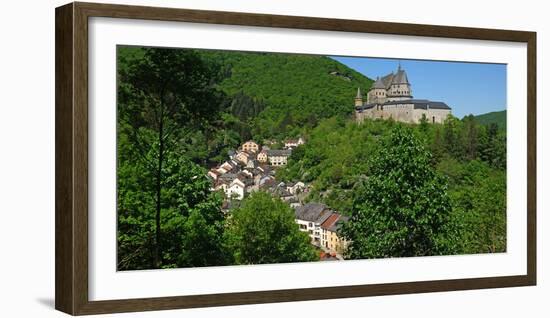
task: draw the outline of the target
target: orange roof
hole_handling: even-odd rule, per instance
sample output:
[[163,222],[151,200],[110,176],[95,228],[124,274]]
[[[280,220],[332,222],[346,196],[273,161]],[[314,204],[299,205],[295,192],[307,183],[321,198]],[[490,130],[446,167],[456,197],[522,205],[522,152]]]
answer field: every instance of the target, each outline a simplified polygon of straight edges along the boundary
[[332,213],[321,225],[321,228],[328,229],[339,219],[340,215],[336,213]]

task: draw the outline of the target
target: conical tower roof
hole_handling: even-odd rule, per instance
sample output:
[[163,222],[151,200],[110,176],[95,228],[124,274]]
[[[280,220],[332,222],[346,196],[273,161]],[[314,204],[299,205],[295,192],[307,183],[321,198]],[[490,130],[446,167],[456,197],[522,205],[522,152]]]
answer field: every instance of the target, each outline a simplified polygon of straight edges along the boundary
[[399,64],[397,73],[395,75],[392,80],[392,84],[409,84],[408,78],[406,73],[405,70],[402,69],[400,64]]
[[357,89],[357,92],[356,99],[361,99],[363,97],[359,86]]

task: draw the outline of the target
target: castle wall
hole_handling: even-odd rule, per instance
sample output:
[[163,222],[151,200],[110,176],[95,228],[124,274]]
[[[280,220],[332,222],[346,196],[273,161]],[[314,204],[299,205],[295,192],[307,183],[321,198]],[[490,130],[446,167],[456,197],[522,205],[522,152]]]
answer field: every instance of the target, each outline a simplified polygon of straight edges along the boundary
[[422,109],[415,109],[415,111],[413,115],[413,122],[418,123],[419,123],[422,118],[422,115],[425,115],[429,123],[443,123],[446,119],[449,114],[451,114],[451,110],[447,109],[430,109],[426,110]]
[[399,104],[397,105],[385,105],[383,110],[373,108],[364,110],[361,112],[356,111],[356,120],[361,123],[365,118],[376,119],[389,119],[390,117],[394,120],[409,123],[419,123],[424,114],[429,123],[443,123],[449,114],[451,114],[451,110],[445,109],[430,109],[426,110],[422,109],[414,109],[413,104]]
[[407,104],[403,104],[389,105],[383,105],[383,110],[379,111],[382,115],[383,118],[391,118],[396,121],[405,122],[413,122],[413,113],[414,109],[412,104]]
[[384,106],[383,110],[374,108],[368,109],[361,112],[356,112],[356,120],[361,123],[365,118],[376,119],[387,119],[391,118],[397,121],[406,122],[408,123],[413,122],[414,118],[413,113],[413,108],[411,104],[403,104],[401,105],[388,105]]

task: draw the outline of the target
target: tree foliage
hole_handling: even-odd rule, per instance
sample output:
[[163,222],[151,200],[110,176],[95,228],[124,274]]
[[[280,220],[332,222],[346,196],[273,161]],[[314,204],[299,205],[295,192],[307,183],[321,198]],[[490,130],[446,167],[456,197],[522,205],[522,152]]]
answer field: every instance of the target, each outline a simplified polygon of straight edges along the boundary
[[349,258],[358,259],[367,258],[419,256],[448,254],[455,252],[456,241],[451,240],[454,236],[451,219],[452,207],[447,192],[447,184],[445,178],[438,174],[430,165],[431,155],[409,129],[398,126],[392,130],[391,134],[384,142],[378,153],[372,159],[369,176],[355,190],[351,220],[342,228],[342,234],[351,241],[347,253]]
[[166,177],[162,184],[161,199],[161,228],[162,234],[159,249],[162,253],[162,265],[155,262],[156,237],[155,219],[156,193],[154,178],[139,162],[130,160],[119,162],[118,177],[118,270],[137,269],[218,265],[224,265],[225,259],[222,243],[224,217],[220,210],[221,196],[217,193],[210,191],[210,182],[205,175],[205,170],[181,156],[170,155],[165,164],[163,173]]
[[[139,59],[122,59],[119,70],[118,105],[119,165],[119,187],[131,188],[125,183],[140,180],[139,184],[135,184],[130,187],[140,192],[140,185],[145,189],[152,191],[138,206],[141,212],[140,219],[150,217],[142,231],[147,233],[137,233],[142,249],[147,248],[154,258],[151,267],[164,267],[185,262],[176,259],[180,253],[173,252],[173,244],[180,244],[176,233],[183,225],[183,220],[175,217],[178,213],[187,218],[188,210],[183,211],[180,205],[198,195],[194,191],[181,193],[171,194],[175,189],[180,189],[195,184],[190,180],[182,180],[173,185],[174,178],[181,178],[188,170],[198,174],[189,161],[177,159],[187,154],[184,147],[186,139],[196,137],[189,133],[201,127],[217,114],[222,100],[221,95],[213,86],[219,78],[219,66],[203,61],[194,51],[184,50],[149,48],[143,50]],[[127,171],[142,172],[141,177],[123,175]],[[119,209],[119,223],[125,223],[124,213]],[[131,263],[125,255],[121,255],[121,264]],[[150,232],[150,225],[154,223],[154,240]],[[196,206],[199,202],[194,202],[188,208]],[[124,204],[125,196],[118,199]],[[139,197],[146,194],[134,194]]]
[[305,233],[300,231],[294,220],[294,214],[292,210],[287,204],[265,192],[259,192],[251,195],[243,202],[242,206],[234,211],[228,225],[225,237],[226,242],[236,264],[261,264],[312,261],[319,257],[310,242],[309,236]]
[[353,98],[358,86],[365,91],[371,86],[371,80],[328,57],[280,54],[118,47],[117,167],[118,251],[118,269],[134,269],[289,262],[319,259],[306,234],[298,230],[292,211],[286,204],[263,193],[255,194],[244,200],[243,205],[228,216],[221,213],[221,195],[210,191],[211,182],[205,177],[206,169],[227,160],[228,152],[247,140],[277,140],[272,149],[279,149],[284,138],[302,136],[307,143],[295,149],[286,167],[277,170],[277,179],[283,181],[303,181],[312,186],[305,200],[322,202],[341,213],[353,217],[343,231],[353,241],[348,256],[352,258],[498,252],[506,250],[506,132],[502,126],[503,115],[471,116],[460,119],[451,116],[442,124],[430,124],[424,117],[419,125],[404,124],[389,120],[367,120],[358,125],[351,119]]

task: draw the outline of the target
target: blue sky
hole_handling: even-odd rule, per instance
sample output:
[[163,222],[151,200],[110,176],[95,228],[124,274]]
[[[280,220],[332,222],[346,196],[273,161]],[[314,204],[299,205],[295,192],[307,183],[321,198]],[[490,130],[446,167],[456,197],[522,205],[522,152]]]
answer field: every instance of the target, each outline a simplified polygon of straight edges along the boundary
[[506,109],[506,65],[502,64],[448,62],[417,60],[405,60],[374,58],[342,57],[331,57],[334,59],[373,79],[397,70],[399,61],[407,73],[414,98],[445,102],[451,107],[454,115],[459,118],[469,114],[477,115]]

